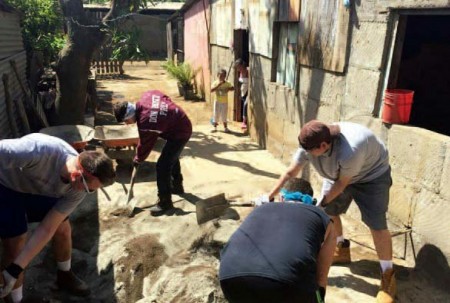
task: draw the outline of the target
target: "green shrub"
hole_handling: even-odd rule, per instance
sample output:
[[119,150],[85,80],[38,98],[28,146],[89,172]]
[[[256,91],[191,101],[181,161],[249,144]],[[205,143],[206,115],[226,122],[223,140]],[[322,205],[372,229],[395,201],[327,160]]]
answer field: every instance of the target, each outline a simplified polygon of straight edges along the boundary
[[141,31],[136,27],[132,27],[134,28],[130,31],[115,30],[112,35],[111,41],[111,45],[113,49],[112,54],[110,59],[112,60],[127,61],[125,60],[136,61],[144,61],[147,63],[151,58],[150,54],[146,50],[142,49],[140,43],[140,39]]
[[28,52],[35,50],[42,51],[46,61],[51,61],[55,60],[60,50],[61,50],[65,43],[63,28],[63,17],[59,8],[58,1],[50,0],[7,0],[8,3],[23,13],[21,21],[22,31],[25,47]]
[[183,87],[187,88],[191,88],[192,86],[192,81],[198,72],[198,70],[194,70],[190,64],[186,62],[176,65],[172,60],[168,60],[162,64],[162,67],[168,72],[169,76],[178,81]]

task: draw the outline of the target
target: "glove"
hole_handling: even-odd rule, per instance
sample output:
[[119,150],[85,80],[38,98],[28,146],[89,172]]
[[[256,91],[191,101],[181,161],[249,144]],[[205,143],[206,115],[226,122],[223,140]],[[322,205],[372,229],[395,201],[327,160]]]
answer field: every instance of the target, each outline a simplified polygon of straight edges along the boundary
[[14,286],[17,280],[17,278],[15,278],[5,269],[2,273],[2,277],[4,281],[3,285],[0,285],[0,297],[3,298],[7,296],[10,293]]
[[268,203],[272,202],[269,200],[269,196],[267,194],[263,194],[265,195],[262,195],[254,199],[254,203],[255,207],[257,207],[267,203]]
[[140,163],[137,159],[133,159],[133,167],[136,168],[140,165]]

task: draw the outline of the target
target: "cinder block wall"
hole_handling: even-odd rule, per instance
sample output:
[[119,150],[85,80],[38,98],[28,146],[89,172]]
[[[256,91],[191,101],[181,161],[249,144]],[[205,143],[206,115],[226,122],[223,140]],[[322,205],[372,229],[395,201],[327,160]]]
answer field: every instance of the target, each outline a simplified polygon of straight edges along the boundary
[[[256,54],[250,54],[250,65],[251,77],[249,114],[251,135],[259,144],[287,164],[298,146],[297,135],[304,122],[315,118],[324,121],[353,121],[367,126],[383,139],[389,149],[393,180],[389,213],[389,219],[392,229],[402,229],[406,226],[411,226],[413,230],[413,238],[417,255],[425,244],[433,244],[450,262],[450,243],[446,226],[450,220],[450,190],[447,185],[450,184],[450,138],[430,131],[409,126],[394,125],[388,129],[377,117],[380,108],[375,106],[381,99],[393,29],[389,21],[391,16],[390,8],[450,8],[448,1],[407,1],[379,0],[377,1],[357,1],[352,8],[347,67],[344,73],[340,74],[302,66],[299,67],[299,92],[270,82],[272,59]],[[320,191],[321,179],[313,170],[307,168],[303,175],[310,179],[316,191]],[[394,237],[394,252],[402,257],[405,243],[405,237]],[[350,216],[360,219],[359,211],[353,206],[349,212]],[[410,255],[407,259],[412,265],[415,261]]]

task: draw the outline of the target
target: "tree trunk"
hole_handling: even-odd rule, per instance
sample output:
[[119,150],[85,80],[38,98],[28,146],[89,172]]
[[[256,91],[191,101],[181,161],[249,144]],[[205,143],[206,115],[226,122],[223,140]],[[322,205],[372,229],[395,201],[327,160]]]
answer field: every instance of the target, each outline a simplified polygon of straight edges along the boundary
[[102,43],[104,36],[99,29],[84,28],[77,24],[71,24],[69,31],[73,31],[66,45],[61,52],[57,65],[56,71],[57,77],[57,88],[58,94],[55,105],[56,105],[54,124],[84,124],[84,117],[87,86],[89,71],[93,55],[95,51]]
[[[101,29],[106,27],[106,23],[93,25],[89,23],[85,16],[82,0],[60,0],[62,10],[67,22],[68,37],[65,46],[60,53],[56,66],[57,84],[57,96],[55,104],[55,112],[51,119],[51,125],[74,124],[84,124],[84,115],[86,104],[86,93],[90,67],[94,53],[102,46],[106,39],[106,31]],[[111,10],[104,20],[107,20],[122,14],[128,10],[130,13],[130,7],[138,8],[133,4],[138,0],[119,0],[112,2]]]

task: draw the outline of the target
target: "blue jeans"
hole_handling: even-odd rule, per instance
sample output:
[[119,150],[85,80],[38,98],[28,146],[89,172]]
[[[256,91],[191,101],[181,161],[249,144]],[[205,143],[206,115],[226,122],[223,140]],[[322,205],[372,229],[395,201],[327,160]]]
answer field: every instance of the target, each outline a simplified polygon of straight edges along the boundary
[[241,96],[242,109],[242,113],[243,119],[247,119],[248,112],[247,109],[248,105],[247,96],[248,94],[243,95],[245,96]]
[[156,166],[157,178],[158,196],[171,195],[171,184],[172,178],[175,180],[180,180],[182,179],[180,163],[179,159],[180,155],[183,150],[189,139],[183,140],[167,140],[163,148],[160,156],[158,160]]

